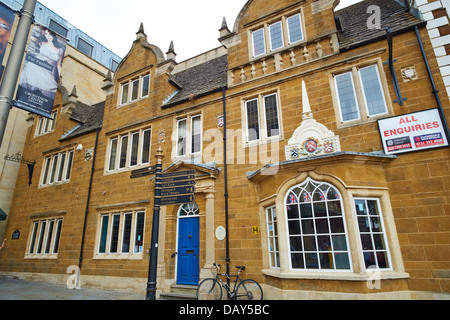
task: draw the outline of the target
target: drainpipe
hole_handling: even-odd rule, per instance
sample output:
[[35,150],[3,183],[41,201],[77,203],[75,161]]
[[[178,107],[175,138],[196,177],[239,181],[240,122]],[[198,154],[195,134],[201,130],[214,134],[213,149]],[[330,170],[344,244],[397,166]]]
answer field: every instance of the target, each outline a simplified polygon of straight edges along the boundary
[[[226,235],[226,262],[227,274],[230,274],[230,268],[229,264],[230,260],[229,245],[229,235],[228,212],[228,190],[227,167],[227,133],[226,110],[226,87],[223,87],[223,100],[224,132],[223,136],[224,146],[224,174],[225,184],[224,188],[225,192],[224,191],[225,203],[225,213]],[[227,281],[228,287],[230,284],[230,280],[227,276]]]
[[439,92],[436,87],[432,74],[426,55],[417,25],[414,28],[419,46],[421,51],[424,62],[430,82],[430,83],[432,87],[432,92],[434,95],[438,106],[438,110],[447,137],[447,141],[450,141],[450,134],[449,129],[443,109],[441,103],[440,99],[438,94]]
[[91,169],[91,172],[89,186],[87,199],[85,213],[83,229],[82,234],[82,239],[80,251],[79,263],[79,267],[77,281],[77,287],[79,287],[79,283],[83,258],[84,245],[85,239],[86,227],[87,223],[87,219],[89,211],[90,200],[93,180],[93,174],[94,176],[96,158],[98,142],[99,134],[101,127],[97,129],[96,136],[95,146],[94,150],[93,161]]

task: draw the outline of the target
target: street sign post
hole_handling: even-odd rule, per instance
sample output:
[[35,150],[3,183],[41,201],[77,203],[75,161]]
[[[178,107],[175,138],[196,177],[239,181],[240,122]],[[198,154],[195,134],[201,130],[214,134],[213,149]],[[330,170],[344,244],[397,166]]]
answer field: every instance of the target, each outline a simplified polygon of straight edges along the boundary
[[147,287],[147,300],[156,300],[157,270],[158,245],[160,206],[190,203],[194,202],[195,182],[195,170],[180,171],[162,174],[162,162],[164,155],[160,146],[156,156],[157,163],[155,167],[146,168],[133,171],[130,178],[135,178],[156,173],[155,178],[154,198],[153,219],[150,252],[150,260]]

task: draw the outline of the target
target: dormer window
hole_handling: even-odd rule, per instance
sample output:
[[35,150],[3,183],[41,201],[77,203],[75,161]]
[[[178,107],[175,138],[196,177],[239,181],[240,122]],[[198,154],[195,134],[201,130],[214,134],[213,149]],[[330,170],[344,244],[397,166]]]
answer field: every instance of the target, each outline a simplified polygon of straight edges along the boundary
[[150,88],[150,74],[145,74],[127,81],[121,84],[120,88],[119,107],[139,100],[145,98],[149,96]]
[[[304,35],[302,23],[301,12],[290,16],[284,16],[280,19],[271,23],[266,24],[262,27],[258,28],[251,32],[252,39],[253,57],[257,57],[268,53],[266,48],[269,48],[270,52],[283,48],[304,40]],[[270,45],[266,45],[267,42]]]

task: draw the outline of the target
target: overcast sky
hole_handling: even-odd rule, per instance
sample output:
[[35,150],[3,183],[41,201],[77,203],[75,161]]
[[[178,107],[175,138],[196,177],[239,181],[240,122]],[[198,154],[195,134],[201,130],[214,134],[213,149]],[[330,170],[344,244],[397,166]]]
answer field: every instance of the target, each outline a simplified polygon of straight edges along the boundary
[[[159,47],[165,54],[168,50],[170,42],[173,39],[178,62],[182,61],[220,46],[218,40],[220,27],[224,16],[231,31],[237,16],[247,0],[143,0],[38,0],[44,5],[118,55],[123,58],[129,51],[138,31],[141,21],[144,25],[144,29],[149,42]],[[342,0],[338,8],[343,7],[362,0]]]

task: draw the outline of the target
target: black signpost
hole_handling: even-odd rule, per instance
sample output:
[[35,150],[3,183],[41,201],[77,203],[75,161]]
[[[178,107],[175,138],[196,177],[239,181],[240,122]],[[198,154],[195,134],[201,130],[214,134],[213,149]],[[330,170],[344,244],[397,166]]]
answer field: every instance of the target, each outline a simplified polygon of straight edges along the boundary
[[153,214],[152,234],[150,252],[150,259],[147,289],[147,300],[156,300],[157,276],[158,243],[159,233],[159,226],[160,206],[190,203],[194,201],[195,183],[195,170],[182,171],[162,174],[162,161],[164,157],[161,147],[158,149],[156,157],[157,162],[156,166],[143,169],[132,172],[131,178],[134,178],[155,173],[154,203]]

